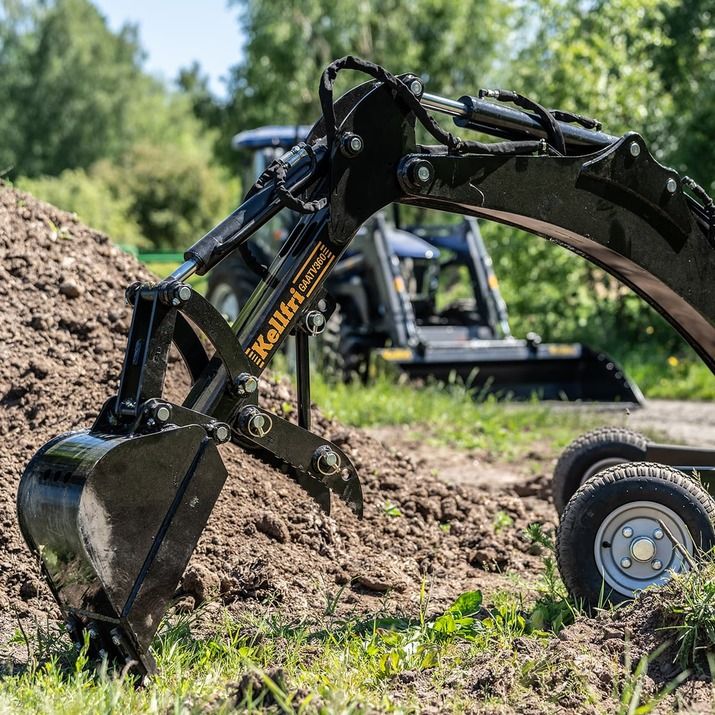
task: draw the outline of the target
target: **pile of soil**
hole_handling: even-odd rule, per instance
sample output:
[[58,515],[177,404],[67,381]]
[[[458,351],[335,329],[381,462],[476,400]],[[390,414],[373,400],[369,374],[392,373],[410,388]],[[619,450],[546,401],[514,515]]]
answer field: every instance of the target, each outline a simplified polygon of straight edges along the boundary
[[[346,450],[362,476],[366,516],[361,522],[335,498],[332,516],[326,516],[293,480],[232,445],[221,447],[229,477],[177,592],[176,607],[189,611],[205,601],[225,604],[238,611],[281,610],[295,618],[387,608],[392,612],[416,613],[425,576],[430,587],[431,609],[439,609],[465,590],[480,588],[487,594],[508,587],[515,571],[527,582],[541,570],[541,560],[523,534],[524,527],[535,520],[552,526],[556,516],[546,496],[548,483],[543,476],[495,493],[461,482],[449,485],[432,475],[428,469],[359,430],[348,428],[313,410],[314,429]],[[15,495],[22,470],[37,449],[55,434],[90,425],[103,401],[116,390],[130,314],[123,295],[127,284],[150,277],[137,261],[114,246],[105,236],[81,225],[76,218],[0,183],[0,464],[0,637],[6,640],[19,618],[57,616],[57,609],[17,528]],[[524,653],[485,654],[485,663],[473,671],[469,687],[476,695],[539,674],[528,663],[563,662],[563,673],[579,671],[608,704],[614,691],[613,675],[604,664],[623,659],[624,634],[629,627],[638,630],[644,643],[658,628],[635,618],[619,627],[610,615],[610,625],[581,619],[538,653],[538,640],[524,639]],[[296,398],[287,383],[267,378],[262,383],[262,405],[282,414]],[[176,360],[170,390],[173,395],[187,386]],[[560,684],[546,680],[531,686],[532,693],[551,691]]]
[[[221,449],[230,475],[181,585],[182,608],[189,609],[207,599],[254,610],[258,601],[297,615],[320,614],[340,590],[339,608],[375,610],[387,593],[393,604],[414,612],[424,574],[430,577],[434,605],[442,604],[468,588],[489,586],[489,574],[510,569],[530,573],[539,565],[522,533],[529,520],[554,518],[545,501],[535,510],[514,494],[490,494],[462,485],[451,486],[419,470],[409,456],[392,450],[358,430],[347,428],[314,411],[314,429],[345,449],[362,475],[366,516],[361,522],[335,498],[332,516],[326,516],[293,480],[230,444]],[[21,472],[38,447],[58,433],[90,425],[103,401],[115,391],[130,317],[123,293],[129,283],[150,277],[134,258],[120,251],[104,236],[81,225],[76,218],[6,186],[0,188],[0,304],[4,313],[0,329],[0,560],[0,607],[12,605],[22,614],[46,610],[50,599],[20,535],[15,518],[15,494]],[[288,384],[270,378],[262,380],[261,404],[279,413],[296,400]],[[183,374],[180,370],[171,383],[171,392],[180,392]],[[495,534],[495,523],[504,526]]]

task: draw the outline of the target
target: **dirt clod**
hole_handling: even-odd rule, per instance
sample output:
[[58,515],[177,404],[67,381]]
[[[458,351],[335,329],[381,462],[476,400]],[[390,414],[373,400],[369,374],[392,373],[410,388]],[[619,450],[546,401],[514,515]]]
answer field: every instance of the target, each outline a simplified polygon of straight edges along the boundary
[[269,514],[263,514],[255,523],[255,527],[257,531],[262,533],[280,543],[287,543],[290,539],[290,534],[285,521],[279,517]]

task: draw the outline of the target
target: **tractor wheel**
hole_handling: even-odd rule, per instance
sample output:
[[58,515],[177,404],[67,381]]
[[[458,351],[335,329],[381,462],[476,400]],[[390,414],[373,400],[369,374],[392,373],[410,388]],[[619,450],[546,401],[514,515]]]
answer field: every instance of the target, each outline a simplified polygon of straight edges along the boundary
[[689,560],[702,550],[707,551],[715,545],[715,502],[699,483],[673,468],[653,463],[639,462],[611,467],[588,480],[569,501],[563,513],[557,537],[557,559],[562,578],[570,594],[587,608],[619,603],[633,598],[635,594],[649,586],[666,584],[672,574],[689,570]]
[[582,484],[594,475],[609,467],[625,463],[645,460],[647,440],[642,435],[623,428],[604,427],[585,434],[577,438],[562,453],[555,467],[552,482],[552,495],[556,511],[560,516],[566,505]]
[[223,316],[231,325],[236,319],[241,309],[250,297],[258,283],[258,277],[244,265],[236,261],[229,261],[220,264],[210,273],[206,298]]

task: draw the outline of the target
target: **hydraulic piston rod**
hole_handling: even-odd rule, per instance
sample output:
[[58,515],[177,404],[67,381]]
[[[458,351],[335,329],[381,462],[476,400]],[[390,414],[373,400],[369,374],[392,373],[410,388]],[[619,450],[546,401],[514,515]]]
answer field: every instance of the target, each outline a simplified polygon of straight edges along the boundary
[[[424,93],[421,98],[421,102],[425,108],[453,117],[456,125],[498,137],[512,139],[545,138],[547,134],[539,119],[533,114],[474,97],[462,97],[457,101],[428,93]],[[578,125],[560,122],[561,129],[567,145],[575,149],[590,147],[598,148],[608,146],[618,139],[603,132],[590,130]]]

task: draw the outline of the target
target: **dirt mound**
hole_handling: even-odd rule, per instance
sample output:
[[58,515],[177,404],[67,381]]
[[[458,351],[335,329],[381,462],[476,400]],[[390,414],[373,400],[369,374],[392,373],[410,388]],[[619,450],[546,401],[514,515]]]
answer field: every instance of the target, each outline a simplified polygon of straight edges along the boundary
[[[416,612],[425,575],[431,588],[431,605],[436,610],[465,590],[480,588],[489,592],[509,585],[503,571],[532,575],[542,567],[522,532],[528,522],[554,520],[545,477],[514,485],[510,492],[485,491],[462,483],[448,485],[431,475],[429,468],[360,431],[345,427],[313,410],[314,429],[342,447],[350,455],[363,478],[366,517],[360,522],[336,499],[332,516],[325,516],[293,480],[230,444],[221,448],[230,476],[177,592],[176,607],[184,612],[203,602],[222,603],[236,610],[280,609],[295,617],[390,607],[390,611]],[[58,612],[20,535],[15,514],[15,493],[22,470],[39,446],[57,433],[89,425],[103,402],[116,388],[130,315],[123,293],[128,283],[148,277],[141,265],[112,245],[106,237],[81,225],[74,217],[0,184],[0,456],[0,635],[5,638],[14,627],[16,617],[54,615]],[[658,645],[662,611],[648,606],[581,620],[546,642],[526,638],[515,641],[515,652],[487,650],[465,684],[476,697],[517,687],[528,690],[522,708],[540,710],[539,693],[561,692],[564,710],[591,711],[589,702],[570,694],[569,687],[585,678],[594,699],[612,706],[629,636],[638,646],[634,658]],[[262,387],[262,404],[273,411],[294,417],[294,396],[288,384],[267,377]],[[655,692],[673,676],[665,660],[644,687]],[[706,684],[691,680],[691,702],[707,697]],[[169,385],[173,396],[186,387],[185,376],[177,370]]]
[[[440,604],[466,588],[489,583],[485,573],[506,569],[529,570],[536,562],[521,532],[529,519],[522,499],[512,495],[488,495],[464,486],[448,486],[431,476],[418,473],[409,456],[394,452],[357,430],[347,429],[314,411],[314,428],[344,448],[355,462],[364,483],[365,520],[359,521],[336,499],[332,517],[325,516],[294,481],[231,445],[222,449],[230,476],[182,583],[183,609],[217,596],[225,603],[255,608],[257,600],[297,614],[322,612],[342,592],[338,608],[376,607],[385,594],[411,610],[418,599],[422,575],[431,575],[434,601]],[[47,608],[49,598],[16,526],[14,499],[20,474],[35,450],[54,434],[88,425],[116,387],[130,314],[123,297],[126,285],[148,275],[139,263],[112,245],[104,236],[81,225],[76,218],[6,186],[0,188],[0,304],[4,307],[0,330],[0,516],[0,605],[14,604],[22,614]],[[295,397],[285,383],[266,379],[261,400],[270,409],[289,414]]]

